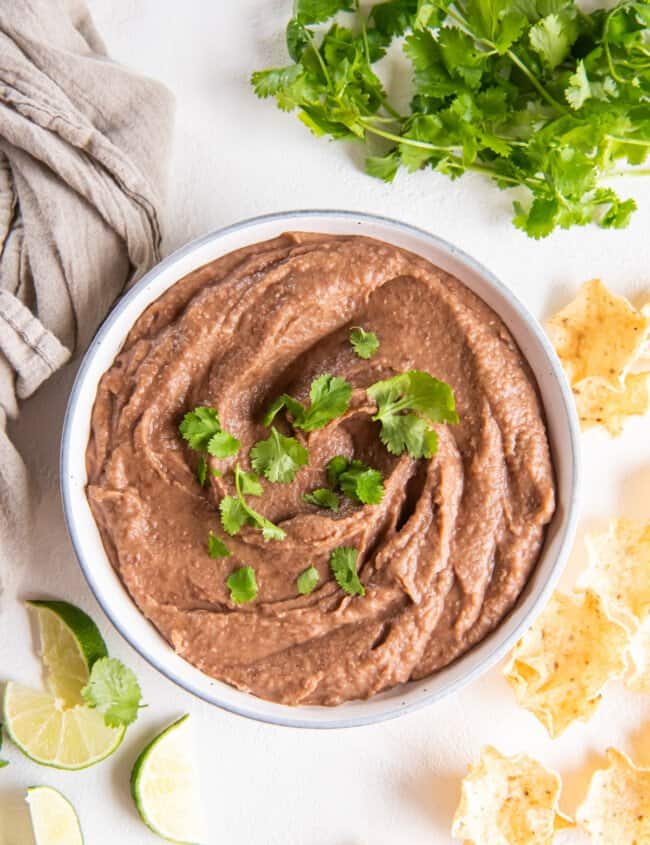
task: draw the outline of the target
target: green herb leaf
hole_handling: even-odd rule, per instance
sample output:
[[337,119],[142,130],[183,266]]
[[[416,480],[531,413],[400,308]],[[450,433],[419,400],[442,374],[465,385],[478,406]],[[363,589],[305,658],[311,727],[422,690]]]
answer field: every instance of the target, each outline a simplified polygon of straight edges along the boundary
[[356,354],[363,359],[369,359],[378,351],[380,344],[377,335],[373,332],[367,332],[361,327],[356,327],[352,329],[350,336],[350,342]]
[[239,440],[227,432],[221,431],[213,435],[209,441],[207,446],[207,450],[209,454],[215,457],[223,459],[236,455],[240,448],[241,444]]
[[567,21],[562,19],[557,13],[551,13],[537,22],[530,30],[529,35],[530,44],[551,69],[557,68],[569,54],[572,41],[572,34]]
[[217,433],[221,431],[221,426],[217,410],[211,407],[199,406],[186,414],[179,427],[179,431],[192,449],[200,451],[205,451],[211,438]]
[[93,664],[88,683],[80,692],[88,707],[97,708],[103,715],[106,726],[113,727],[127,726],[136,720],[141,700],[141,691],[136,675],[117,658],[104,657],[99,659]]
[[222,526],[226,532],[232,536],[236,535],[244,525],[248,523],[248,514],[244,506],[237,497],[230,496],[225,496],[221,501],[219,505]]
[[373,384],[366,392],[377,405],[377,413],[373,418],[381,423],[380,438],[391,454],[399,455],[406,451],[414,458],[431,457],[437,451],[437,437],[434,429],[430,428],[428,422],[458,423],[453,393],[449,385],[422,371],[412,370]]
[[255,599],[258,593],[258,587],[255,574],[255,570],[250,566],[245,566],[235,570],[227,579],[226,583],[230,590],[230,598],[236,604],[245,604]]
[[311,493],[303,494],[303,500],[308,503],[325,509],[329,509],[335,512],[338,511],[340,506],[339,497],[334,491],[327,488],[316,488]]
[[318,584],[320,578],[318,570],[312,565],[300,574],[297,579],[297,590],[302,595],[306,595],[312,593]]
[[294,15],[297,20],[304,24],[312,24],[324,22],[340,11],[354,11],[354,0],[295,0],[294,5]]
[[207,471],[208,467],[207,462],[204,456],[201,456],[198,462],[196,472],[197,479],[201,487],[204,487],[207,479]]
[[271,434],[268,439],[257,442],[253,447],[250,454],[252,465],[257,472],[263,474],[270,482],[288,483],[294,480],[296,474],[300,468],[308,464],[309,460],[308,450],[295,438],[284,436],[278,432],[276,428],[272,427]]
[[368,467],[360,461],[351,461],[349,467],[339,475],[339,484],[343,492],[354,501],[366,504],[377,504],[382,501],[384,493],[384,486],[382,474],[378,470]]
[[357,549],[348,547],[339,547],[332,552],[329,561],[331,570],[338,584],[347,594],[365,596],[365,589],[359,578],[357,571],[357,561],[358,553]]
[[340,475],[349,467],[350,461],[348,458],[342,455],[338,455],[329,460],[326,466],[327,478],[329,484],[333,487],[337,487]]
[[565,94],[567,101],[574,110],[580,109],[592,94],[591,86],[587,73],[584,61],[580,60],[577,64],[576,71],[569,76],[569,84],[566,89]]
[[281,408],[285,407],[293,417],[293,426],[308,432],[323,427],[333,420],[344,414],[348,407],[352,392],[352,386],[344,379],[330,375],[324,374],[315,379],[312,383],[310,390],[310,405],[307,409],[299,402],[288,395],[284,394],[273,402],[266,414],[264,421],[266,425],[270,425],[272,421]]
[[217,559],[223,557],[228,557],[232,554],[223,541],[210,530],[208,537],[208,554],[210,558]]
[[256,474],[243,471],[237,463],[235,469],[235,477],[236,497],[230,496],[224,497],[220,503],[221,522],[225,531],[232,536],[238,533],[244,525],[250,525],[262,531],[265,540],[283,540],[286,536],[284,530],[250,507],[243,496],[248,495],[260,496],[264,490]]

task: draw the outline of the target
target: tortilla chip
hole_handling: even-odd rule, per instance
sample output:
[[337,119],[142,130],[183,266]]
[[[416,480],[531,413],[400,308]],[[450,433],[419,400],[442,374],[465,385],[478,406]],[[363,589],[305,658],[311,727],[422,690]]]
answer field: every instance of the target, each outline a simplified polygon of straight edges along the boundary
[[650,616],[650,523],[624,519],[612,520],[606,533],[587,535],[586,541],[590,564],[578,580],[578,588],[592,590],[600,596],[609,615],[633,631]]
[[627,629],[608,617],[599,596],[589,590],[579,595],[568,595],[556,592],[539,618],[514,648],[504,672],[515,693],[520,705],[530,710],[544,725],[552,737],[557,737],[573,722],[578,719],[586,721],[594,712],[601,698],[601,691],[609,679],[622,676],[626,665],[624,654],[632,636]]
[[636,358],[640,355],[647,338],[650,320],[646,315],[632,306],[627,299],[611,293],[600,280],[596,279],[582,285],[576,298],[548,322],[548,332],[565,369],[571,386],[575,385],[585,379],[597,378],[615,390],[623,387],[625,377]]
[[625,680],[627,687],[635,692],[650,693],[650,620],[647,620],[634,635],[628,652],[629,672]]
[[577,812],[577,821],[591,834],[594,845],[643,845],[650,842],[650,769],[637,768],[627,756],[611,747],[607,752],[610,768],[596,771],[592,777],[586,797]]
[[650,409],[650,379],[647,373],[633,373],[626,376],[622,390],[614,390],[602,381],[594,379],[587,379],[572,387],[582,430],[587,430],[596,426],[603,426],[614,438],[622,433],[625,422],[629,416],[645,415]]
[[558,810],[558,802],[561,786],[560,776],[547,769],[534,759],[522,754],[508,758],[492,747],[487,745],[482,751],[479,763],[471,767],[461,785],[461,799],[453,820],[452,836],[472,845],[530,845],[550,845],[557,830],[572,825],[572,821]]

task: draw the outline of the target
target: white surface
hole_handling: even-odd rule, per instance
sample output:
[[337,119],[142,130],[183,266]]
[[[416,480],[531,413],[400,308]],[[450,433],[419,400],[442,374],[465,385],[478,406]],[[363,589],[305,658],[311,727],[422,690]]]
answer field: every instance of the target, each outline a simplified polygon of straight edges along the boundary
[[[3,565],[4,592],[0,598],[0,676],[36,683],[39,677],[27,617],[16,599],[50,594],[81,604],[99,621],[111,651],[137,669],[148,705],[115,757],[83,773],[60,773],[34,766],[6,743],[2,753],[12,764],[0,772],[0,845],[31,845],[23,796],[26,785],[49,784],[61,789],[76,804],[89,845],[146,845],[157,841],[140,823],[128,797],[128,773],[139,750],[153,732],[185,711],[193,713],[212,843],[229,845],[442,845],[447,842],[460,778],[483,744],[492,743],[505,752],[527,751],[560,771],[564,779],[563,808],[571,812],[584,792],[589,775],[610,743],[650,766],[650,701],[613,683],[589,724],[577,724],[553,742],[533,716],[518,707],[498,669],[441,703],[400,720],[367,728],[320,733],[266,726],[226,714],[191,698],[148,667],[114,631],[91,598],[65,536],[57,488],[57,455],[61,421],[73,373],[69,368],[26,405],[15,435],[28,459],[38,498],[29,563]],[[621,193],[634,191],[641,208],[626,231],[609,233],[593,228],[562,232],[538,244],[513,229],[509,221],[510,196],[471,176],[454,183],[430,173],[399,177],[391,187],[372,180],[359,170],[360,150],[312,138],[296,120],[253,98],[246,81],[252,68],[285,61],[280,37],[291,0],[189,0],[92,0],[91,7],[114,57],[166,82],[178,97],[177,131],[168,210],[166,252],[202,233],[254,214],[298,207],[339,207],[385,214],[420,226],[456,243],[494,271],[541,318],[566,301],[582,281],[599,274],[613,289],[634,298],[650,291],[650,180],[621,183]],[[622,439],[611,441],[599,432],[582,437],[585,459],[583,529],[611,515],[650,517],[650,443],[647,419],[631,421]],[[584,556],[580,545],[563,581],[569,586]],[[577,845],[587,840],[570,831],[558,837],[559,845]],[[389,84],[403,86],[397,75]]]
[[[543,329],[499,281],[467,255],[423,231],[379,217],[353,213],[313,211],[265,215],[212,233],[177,251],[151,271],[124,298],[105,321],[89,349],[72,392],[63,435],[61,468],[63,505],[72,542],[90,587],[109,619],[142,656],[185,689],[232,712],[280,725],[299,727],[347,727],[364,725],[401,715],[443,698],[496,664],[522,635],[522,630],[544,606],[567,561],[576,530],[577,514],[579,432],[574,403],[559,362]],[[137,318],[176,281],[217,258],[242,247],[275,238],[287,230],[322,232],[330,234],[357,234],[387,241],[421,255],[458,278],[500,314],[533,369],[544,405],[551,448],[556,471],[558,507],[549,526],[540,558],[516,608],[500,626],[469,652],[431,677],[395,687],[365,701],[351,701],[334,708],[308,706],[289,707],[257,698],[207,676],[181,658],[139,612],[108,559],[86,495],[87,479],[85,453],[77,444],[87,442],[98,383],[115,358]]]

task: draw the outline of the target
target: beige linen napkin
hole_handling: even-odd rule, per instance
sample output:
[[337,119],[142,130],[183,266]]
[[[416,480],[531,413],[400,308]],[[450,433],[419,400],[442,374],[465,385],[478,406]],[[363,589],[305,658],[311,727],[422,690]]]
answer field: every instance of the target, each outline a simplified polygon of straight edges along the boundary
[[29,499],[24,467],[6,432],[6,420],[18,414],[18,400],[27,398],[76,351],[83,349],[121,290],[157,261],[161,235],[157,216],[168,159],[173,109],[171,95],[160,85],[110,61],[82,0],[12,0],[0,4],[0,553],[0,567],[21,544],[29,524]]

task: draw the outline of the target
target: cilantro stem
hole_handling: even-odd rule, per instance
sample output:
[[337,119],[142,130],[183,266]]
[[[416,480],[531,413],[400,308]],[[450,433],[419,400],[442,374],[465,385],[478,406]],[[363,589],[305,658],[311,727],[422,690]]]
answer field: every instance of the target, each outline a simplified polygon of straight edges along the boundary
[[646,141],[641,139],[621,137],[617,136],[609,135],[604,136],[609,140],[615,142],[637,146],[650,147],[650,141]]
[[316,45],[311,32],[308,27],[304,28],[310,43],[310,45],[316,56],[323,73],[328,89],[332,90],[332,81],[320,51]]
[[617,170],[604,174],[602,178],[605,179],[616,178],[626,176],[641,176],[650,175],[650,168],[642,168],[644,169],[639,169]]
[[[361,118],[360,121],[368,132],[399,144],[403,144],[421,149],[426,149],[435,152],[462,152],[463,148],[459,146],[453,146],[435,145],[431,143],[397,135],[374,127],[368,119]],[[516,185],[522,185],[521,180],[500,173],[487,165],[474,162],[466,163],[456,156],[450,155],[451,160],[463,168],[488,175],[493,178]],[[543,180],[530,177],[525,182],[541,184]]]

